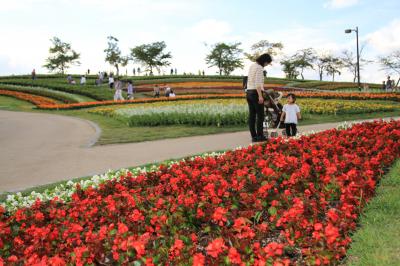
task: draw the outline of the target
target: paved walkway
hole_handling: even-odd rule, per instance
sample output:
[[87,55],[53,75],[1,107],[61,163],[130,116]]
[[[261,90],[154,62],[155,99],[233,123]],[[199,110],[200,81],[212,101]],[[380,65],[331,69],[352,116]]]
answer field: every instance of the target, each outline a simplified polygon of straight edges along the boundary
[[[31,187],[69,179],[75,177],[87,176],[102,173],[108,170],[134,166],[161,161],[173,158],[178,158],[210,151],[230,149],[250,145],[248,132],[229,133],[212,135],[160,140],[148,142],[88,147],[97,138],[98,132],[95,125],[88,121],[76,118],[56,115],[18,112],[0,111],[0,192],[11,191],[16,191]],[[312,130],[323,130],[335,127],[341,123],[329,123],[299,127],[300,132],[306,132]]]

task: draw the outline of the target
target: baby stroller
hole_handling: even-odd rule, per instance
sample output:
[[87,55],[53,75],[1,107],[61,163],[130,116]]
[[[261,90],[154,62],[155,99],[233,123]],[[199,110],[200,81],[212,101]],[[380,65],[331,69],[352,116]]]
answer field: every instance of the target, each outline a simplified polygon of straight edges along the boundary
[[[284,124],[280,122],[283,106],[279,101],[282,97],[283,94],[280,92],[276,92],[271,89],[263,92],[264,100],[265,117],[263,125],[264,129],[264,133],[266,136],[277,137],[278,133],[278,129],[284,128]],[[283,130],[281,134],[285,135],[285,130]],[[270,129],[270,132],[267,130]]]

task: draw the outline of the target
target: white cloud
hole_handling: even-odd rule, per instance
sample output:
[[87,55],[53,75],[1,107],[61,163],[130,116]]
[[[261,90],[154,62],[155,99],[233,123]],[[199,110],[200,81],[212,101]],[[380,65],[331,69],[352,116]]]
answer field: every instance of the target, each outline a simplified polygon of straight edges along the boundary
[[324,7],[327,8],[335,9],[346,8],[352,6],[353,6],[359,3],[359,0],[330,0],[324,4]]
[[225,40],[232,31],[232,27],[229,23],[225,21],[221,21],[213,19],[206,19],[201,21],[200,21],[194,25],[184,30],[186,35],[187,33],[189,38],[201,41],[207,40],[210,43],[217,42]]
[[367,35],[366,38],[368,41],[378,52],[387,54],[395,50],[400,50],[400,19],[394,19],[391,23],[384,27],[374,32]]

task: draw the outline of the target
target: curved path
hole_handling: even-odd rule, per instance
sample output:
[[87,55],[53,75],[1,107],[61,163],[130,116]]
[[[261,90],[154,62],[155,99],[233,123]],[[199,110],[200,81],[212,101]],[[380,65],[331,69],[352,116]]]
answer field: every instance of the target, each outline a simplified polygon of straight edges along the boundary
[[[129,167],[197,154],[210,151],[230,149],[249,145],[249,132],[228,133],[204,136],[200,136],[161,140],[146,142],[90,147],[95,142],[99,134],[97,126],[88,121],[71,117],[48,114],[0,111],[0,193],[8,191],[16,191],[35,186],[51,183],[76,177],[86,176],[103,173],[109,169],[117,169],[125,167]],[[335,127],[341,123],[329,123],[299,127],[300,132],[306,132],[312,130],[323,130]]]

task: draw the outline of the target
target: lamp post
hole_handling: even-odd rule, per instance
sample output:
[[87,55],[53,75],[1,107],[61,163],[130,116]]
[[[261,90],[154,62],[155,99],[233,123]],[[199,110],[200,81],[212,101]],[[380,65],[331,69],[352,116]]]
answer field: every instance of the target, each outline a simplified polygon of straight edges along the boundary
[[360,63],[359,46],[359,35],[358,27],[354,28],[356,29],[346,29],[345,32],[347,34],[349,34],[354,31],[354,32],[356,32],[357,52],[357,69],[358,87],[361,92],[360,75]]

